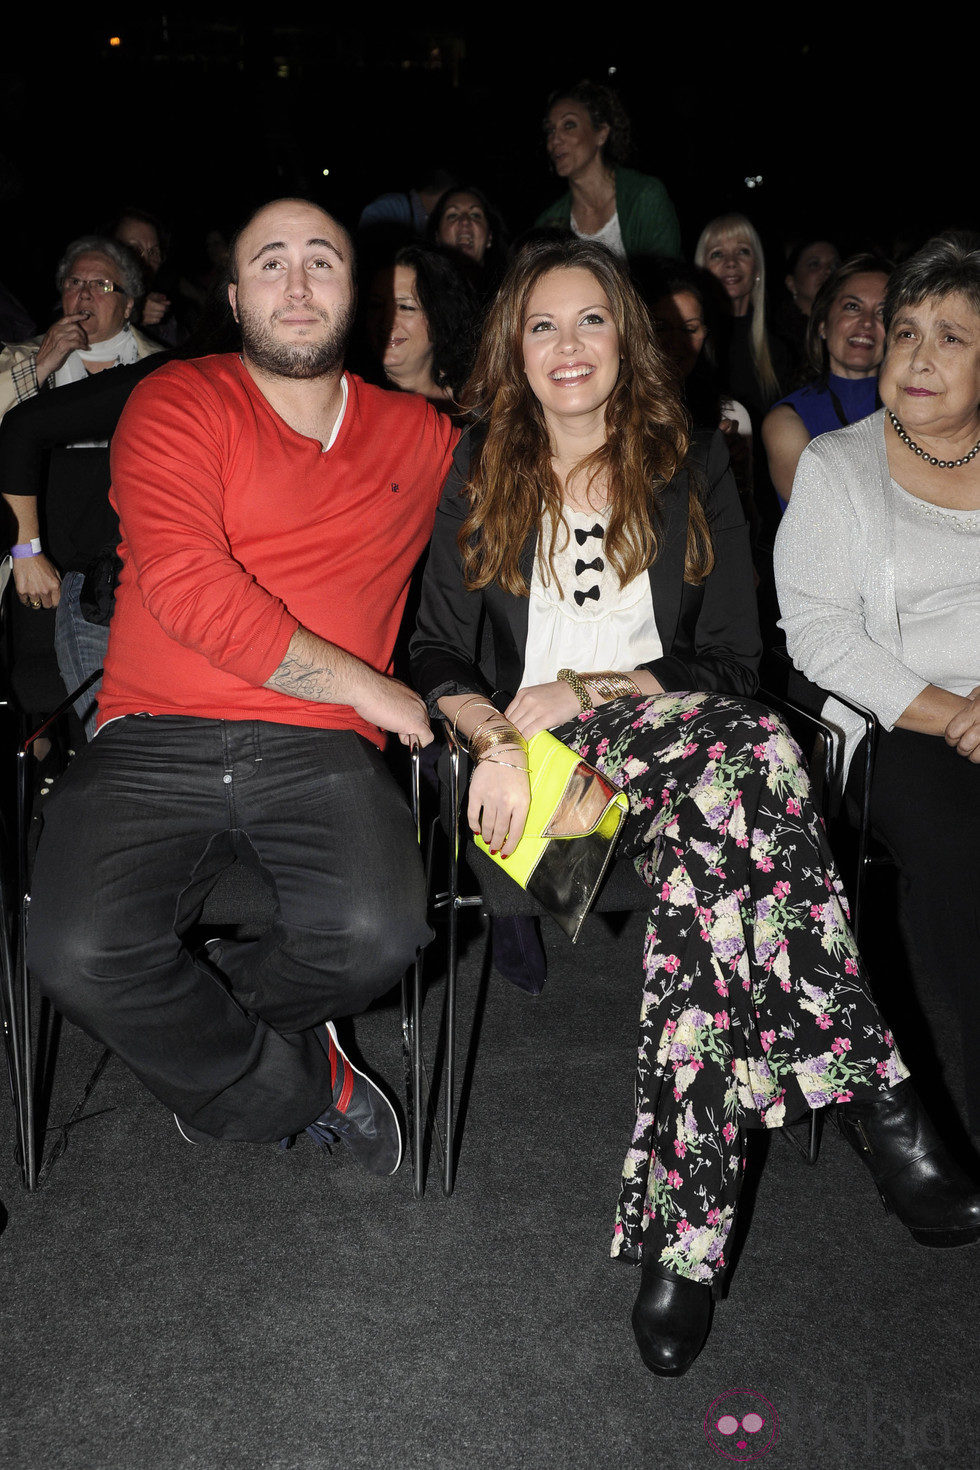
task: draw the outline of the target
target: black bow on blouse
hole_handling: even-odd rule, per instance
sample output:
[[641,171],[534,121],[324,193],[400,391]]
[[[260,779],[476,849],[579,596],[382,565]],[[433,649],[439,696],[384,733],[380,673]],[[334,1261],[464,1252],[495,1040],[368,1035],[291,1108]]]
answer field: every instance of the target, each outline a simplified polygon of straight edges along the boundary
[[596,557],[592,562],[586,562],[578,558],[575,564],[575,572],[577,576],[581,575],[585,570],[594,570],[601,573],[604,567],[604,560],[600,557]]
[[584,601],[588,598],[598,601],[600,597],[600,591],[598,585],[586,591],[575,590],[574,595],[574,599],[579,606],[583,605]]
[[596,523],[591,530],[586,531],[576,528],[574,532],[577,543],[582,546],[589,537],[596,537],[601,540],[604,533],[604,529],[601,524]]

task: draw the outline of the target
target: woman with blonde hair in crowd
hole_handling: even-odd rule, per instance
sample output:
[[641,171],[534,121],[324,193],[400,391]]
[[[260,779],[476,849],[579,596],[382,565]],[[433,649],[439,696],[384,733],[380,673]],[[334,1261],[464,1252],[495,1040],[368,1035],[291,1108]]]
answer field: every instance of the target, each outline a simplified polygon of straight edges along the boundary
[[761,417],[781,393],[781,376],[788,368],[780,348],[767,331],[766,312],[765,261],[761,240],[752,223],[743,215],[734,212],[711,220],[703,229],[695,250],[695,264],[709,271],[719,282],[728,304],[727,330],[716,345],[724,387],[738,400],[747,405],[758,429]]

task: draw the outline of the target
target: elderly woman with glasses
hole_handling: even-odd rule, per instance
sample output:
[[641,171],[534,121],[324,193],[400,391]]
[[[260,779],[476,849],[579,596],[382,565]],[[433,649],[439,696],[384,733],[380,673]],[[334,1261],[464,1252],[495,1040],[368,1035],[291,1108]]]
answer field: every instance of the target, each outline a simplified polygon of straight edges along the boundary
[[[775,549],[776,582],[788,650],[799,670],[823,690],[842,695],[874,712],[881,724],[871,791],[871,824],[899,864],[903,927],[915,949],[917,977],[943,998],[954,1015],[962,1051],[968,1127],[980,1146],[980,988],[977,983],[977,940],[980,933],[977,833],[980,822],[980,237],[952,234],[931,241],[889,276],[884,295],[885,356],[877,383],[883,408],[848,427],[818,436],[802,450]],[[838,703],[827,712],[844,730],[849,760],[860,735]]]
[[[131,253],[109,238],[88,235],[73,242],[64,253],[55,276],[63,312],[44,335],[26,343],[7,345],[0,355],[0,413],[51,388],[79,382],[118,365],[131,364],[162,349],[130,325],[130,318],[143,289],[140,270]],[[35,493],[20,494],[16,484],[4,484],[4,497],[16,520],[12,575],[20,603],[32,613],[57,607],[64,597],[68,603],[59,615],[56,641],[73,646],[89,632],[78,603],[87,567],[76,543],[78,530],[84,527],[86,548],[105,518],[104,492],[89,517],[84,489],[91,450],[105,454],[105,442],[85,438],[72,447],[74,457],[53,467],[46,503],[40,510]],[[61,674],[69,690],[79,682],[69,670],[59,652]]]

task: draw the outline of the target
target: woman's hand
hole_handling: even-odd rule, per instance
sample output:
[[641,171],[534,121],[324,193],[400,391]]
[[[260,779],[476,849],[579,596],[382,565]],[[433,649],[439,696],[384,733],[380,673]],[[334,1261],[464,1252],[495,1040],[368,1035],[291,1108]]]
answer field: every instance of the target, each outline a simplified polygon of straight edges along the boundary
[[500,746],[495,748],[493,755],[479,762],[472,773],[469,788],[467,818],[472,833],[481,835],[492,853],[501,852],[505,858],[511,855],[523,833],[530,802],[529,780],[523,768],[526,761],[525,753],[520,747]]
[[163,319],[170,307],[170,300],[163,293],[154,291],[147,294],[143,303],[141,324],[146,327],[152,327],[158,325]]
[[63,316],[50,327],[41,342],[35,361],[36,378],[39,386],[45,382],[50,374],[57,371],[75,350],[85,350],[88,346],[88,336],[81,323],[88,319],[88,313],[83,312]]
[[51,608],[56,607],[60,599],[60,575],[45,555],[42,553],[31,557],[16,558],[13,562],[13,578],[19,600],[26,606]]
[[581,706],[577,697],[566,682],[558,680],[549,683],[521,689],[505,711],[505,716],[518,730],[527,741],[541,731],[564,723],[581,712]]
[[945,740],[971,762],[980,764],[980,686],[976,686],[971,692],[965,704],[949,721],[945,730]]

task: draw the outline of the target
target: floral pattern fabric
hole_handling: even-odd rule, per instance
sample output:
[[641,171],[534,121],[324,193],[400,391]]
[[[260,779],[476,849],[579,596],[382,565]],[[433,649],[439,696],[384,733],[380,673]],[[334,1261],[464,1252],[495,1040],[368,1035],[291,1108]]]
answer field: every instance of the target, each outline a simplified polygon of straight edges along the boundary
[[748,1127],[778,1128],[809,1110],[894,1086],[907,1075],[871,995],[849,923],[846,899],[815,809],[799,750],[783,724],[759,704],[719,694],[673,693],[642,699],[622,698],[570,721],[553,732],[627,793],[630,807],[617,855],[631,855],[653,898],[645,934],[637,1077],[637,1113],[616,1216],[612,1253],[636,1260],[653,1244],[662,1263],[694,1280],[708,1281],[723,1270],[744,1164],[744,1130]]

